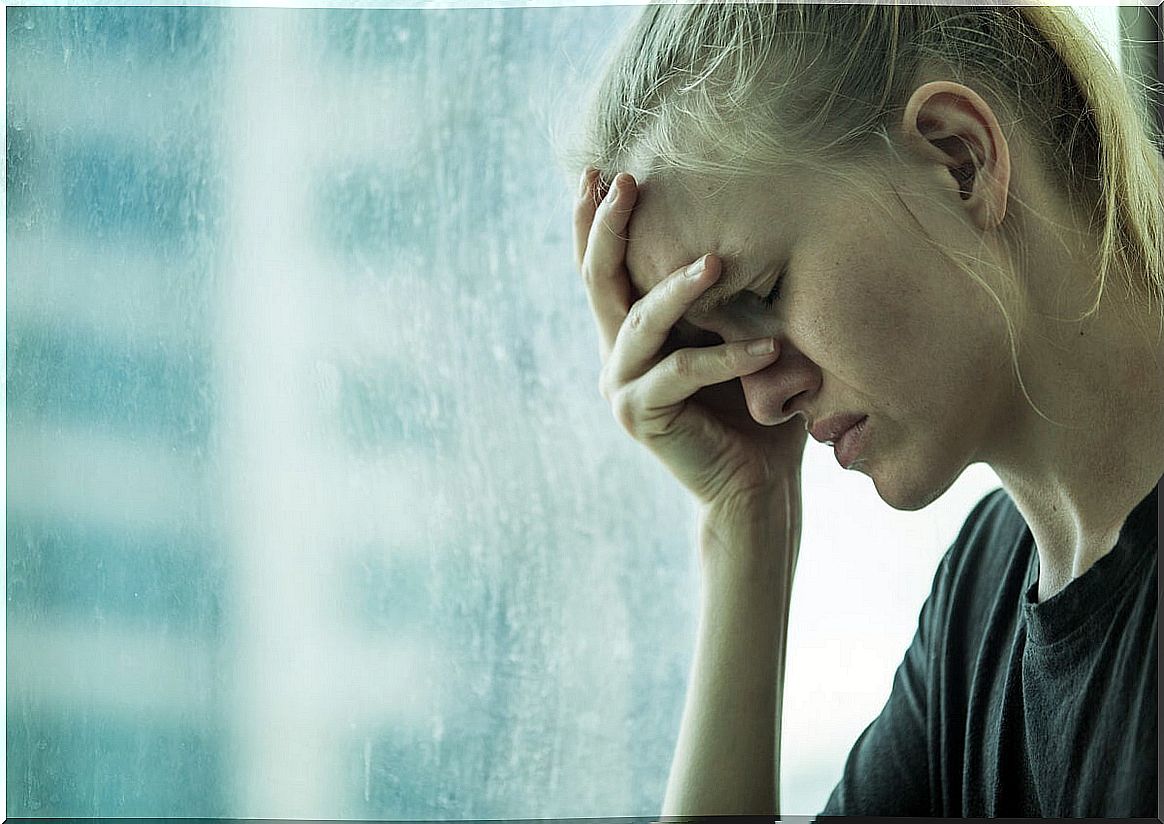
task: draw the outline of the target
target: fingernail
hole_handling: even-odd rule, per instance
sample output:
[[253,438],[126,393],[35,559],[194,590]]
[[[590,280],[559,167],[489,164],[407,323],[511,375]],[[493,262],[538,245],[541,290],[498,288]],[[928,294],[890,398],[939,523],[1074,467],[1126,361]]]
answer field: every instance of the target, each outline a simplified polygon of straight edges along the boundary
[[618,197],[618,176],[617,173],[612,180],[606,198],[610,203],[614,203]]
[[707,256],[705,255],[689,267],[686,273],[688,278],[693,280],[698,278],[706,269]]
[[767,355],[774,351],[774,340],[770,337],[749,342],[746,347],[747,353],[751,355]]

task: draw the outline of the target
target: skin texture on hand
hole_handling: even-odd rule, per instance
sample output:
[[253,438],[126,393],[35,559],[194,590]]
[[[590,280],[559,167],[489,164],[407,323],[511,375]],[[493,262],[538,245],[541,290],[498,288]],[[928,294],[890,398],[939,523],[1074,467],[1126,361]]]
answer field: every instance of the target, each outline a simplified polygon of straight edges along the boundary
[[575,209],[575,250],[598,331],[603,365],[599,391],[610,401],[615,417],[629,434],[653,452],[702,504],[709,505],[724,498],[762,496],[798,473],[806,436],[802,425],[766,426],[750,416],[737,379],[776,362],[782,353],[769,336],[708,346],[682,348],[675,345],[674,327],[686,311],[721,275],[720,260],[711,254],[681,264],[640,296],[632,285],[625,264],[627,228],[638,192],[632,175],[618,174],[604,197],[592,170],[583,178],[582,191]]

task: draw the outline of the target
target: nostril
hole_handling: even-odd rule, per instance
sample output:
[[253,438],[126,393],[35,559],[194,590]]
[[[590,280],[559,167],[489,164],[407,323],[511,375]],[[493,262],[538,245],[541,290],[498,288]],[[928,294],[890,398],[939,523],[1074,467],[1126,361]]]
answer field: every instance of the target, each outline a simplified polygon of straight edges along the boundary
[[805,418],[805,426],[808,426],[807,416],[801,410],[793,408],[795,401],[808,393],[806,389],[792,396],[786,400],[782,407],[782,413],[786,415],[790,418],[798,414]]

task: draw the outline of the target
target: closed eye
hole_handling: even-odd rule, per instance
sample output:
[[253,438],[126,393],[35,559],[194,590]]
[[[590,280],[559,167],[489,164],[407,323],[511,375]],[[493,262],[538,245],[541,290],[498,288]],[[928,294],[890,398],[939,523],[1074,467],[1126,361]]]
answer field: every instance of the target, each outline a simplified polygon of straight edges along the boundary
[[782,272],[775,282],[771,290],[765,297],[761,298],[763,305],[767,307],[771,307],[779,300],[784,279],[784,273]]

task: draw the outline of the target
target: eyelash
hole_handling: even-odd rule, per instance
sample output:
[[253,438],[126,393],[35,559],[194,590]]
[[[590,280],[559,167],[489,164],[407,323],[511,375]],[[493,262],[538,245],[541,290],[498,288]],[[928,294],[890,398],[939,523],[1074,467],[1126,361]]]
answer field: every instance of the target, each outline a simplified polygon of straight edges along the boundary
[[771,307],[778,301],[785,274],[781,272],[769,294],[761,299],[762,304],[767,307]]

